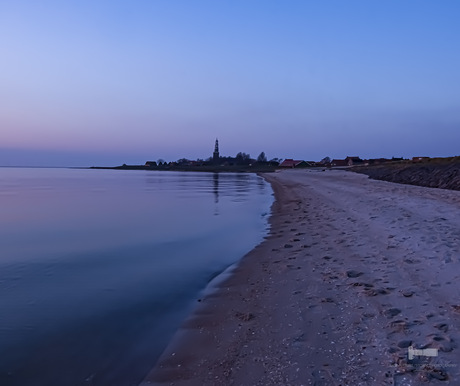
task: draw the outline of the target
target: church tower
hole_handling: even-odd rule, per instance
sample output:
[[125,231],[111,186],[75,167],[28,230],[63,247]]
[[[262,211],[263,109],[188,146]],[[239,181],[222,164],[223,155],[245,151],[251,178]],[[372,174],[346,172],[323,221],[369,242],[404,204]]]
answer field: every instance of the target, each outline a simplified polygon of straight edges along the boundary
[[215,148],[213,154],[213,162],[215,163],[219,162],[219,150],[218,139],[216,139],[215,144]]

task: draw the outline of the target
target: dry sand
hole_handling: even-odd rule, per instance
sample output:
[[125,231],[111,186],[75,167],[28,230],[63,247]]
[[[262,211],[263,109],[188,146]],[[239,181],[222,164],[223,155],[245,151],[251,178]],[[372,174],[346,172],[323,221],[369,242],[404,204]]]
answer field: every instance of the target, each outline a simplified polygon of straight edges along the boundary
[[[232,274],[198,304],[196,311],[185,323],[142,385],[414,385],[425,384],[460,385],[460,244],[460,192],[397,184],[369,179],[365,176],[344,171],[310,171],[290,170],[263,176],[273,185],[277,201],[273,208],[271,236],[243,258]],[[415,356],[410,362],[407,351],[410,345],[416,349],[434,348],[435,357]]]

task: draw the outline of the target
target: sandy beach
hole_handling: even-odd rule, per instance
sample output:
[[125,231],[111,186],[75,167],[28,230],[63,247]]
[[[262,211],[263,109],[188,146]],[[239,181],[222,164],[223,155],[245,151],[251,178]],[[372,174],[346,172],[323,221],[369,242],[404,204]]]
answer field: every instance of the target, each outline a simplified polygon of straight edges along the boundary
[[365,175],[335,170],[327,171],[288,170],[264,175],[274,188],[276,199],[271,216],[271,233],[265,241],[244,257],[231,274],[197,303],[196,310],[186,321],[142,385],[438,385],[460,385],[460,288],[460,192],[406,185],[368,179]]

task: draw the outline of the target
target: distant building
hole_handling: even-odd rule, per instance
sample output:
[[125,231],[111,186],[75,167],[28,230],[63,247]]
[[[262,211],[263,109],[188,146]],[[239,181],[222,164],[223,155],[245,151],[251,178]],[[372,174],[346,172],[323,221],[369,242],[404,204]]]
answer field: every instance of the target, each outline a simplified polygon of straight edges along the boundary
[[414,162],[420,162],[425,161],[430,159],[430,157],[413,157],[412,160]]
[[359,157],[355,156],[348,156],[343,160],[337,159],[333,159],[331,162],[331,166],[334,167],[334,166],[339,167],[358,165],[363,165],[364,161]]
[[219,147],[218,140],[216,137],[215,146],[212,159],[213,159],[213,163],[218,163],[220,158],[219,151]]
[[281,167],[288,168],[292,168],[305,167],[309,165],[304,161],[302,160],[286,159],[278,166]]
[[155,161],[147,161],[145,164],[146,167],[148,167],[152,168],[157,167],[157,162]]
[[330,164],[331,164],[332,167],[341,167],[348,166],[348,161],[346,160],[337,159],[333,159]]
[[351,156],[353,157],[348,156],[345,160],[346,161],[348,166],[358,165],[362,165],[364,162],[363,160],[356,156]]
[[378,158],[376,159],[372,159],[364,160],[364,164],[367,165],[374,165],[386,163],[393,161],[390,159],[382,158]]

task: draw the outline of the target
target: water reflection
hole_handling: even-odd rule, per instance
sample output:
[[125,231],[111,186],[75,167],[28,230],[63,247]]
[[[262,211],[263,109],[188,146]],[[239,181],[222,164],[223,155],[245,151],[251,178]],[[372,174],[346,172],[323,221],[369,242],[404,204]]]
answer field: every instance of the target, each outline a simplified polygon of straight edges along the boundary
[[47,169],[39,170],[16,169],[5,172],[0,168],[0,190],[6,193],[0,202],[1,255],[0,260],[0,384],[15,386],[68,385],[80,384],[103,385],[125,385],[138,383],[150,369],[199,292],[211,277],[233,263],[261,241],[266,232],[267,224],[262,214],[267,213],[272,202],[271,191],[263,180],[254,175],[206,173],[64,170]]
[[217,216],[219,215],[219,173],[213,173],[213,183],[214,203],[214,215]]
[[215,172],[214,174],[213,172],[213,189],[216,205],[219,201],[219,173]]

